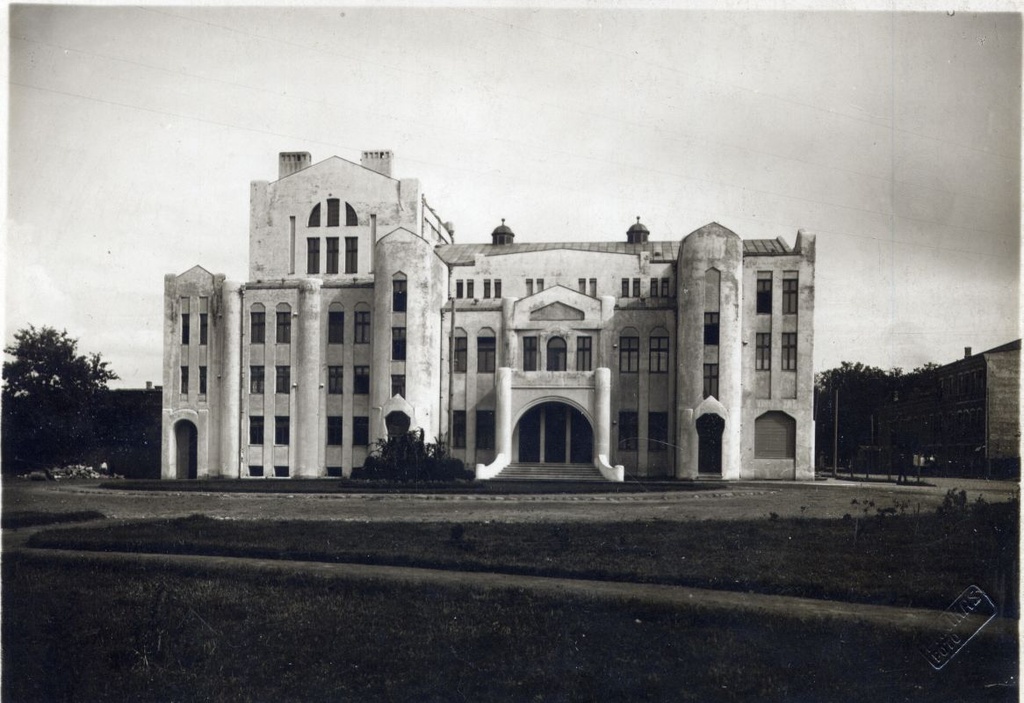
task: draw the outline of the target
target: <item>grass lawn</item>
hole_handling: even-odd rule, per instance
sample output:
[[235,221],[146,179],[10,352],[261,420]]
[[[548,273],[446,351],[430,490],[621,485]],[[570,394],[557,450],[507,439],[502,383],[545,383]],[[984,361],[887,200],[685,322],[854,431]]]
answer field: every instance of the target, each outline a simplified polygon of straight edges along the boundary
[[938,700],[1016,700],[1016,642],[990,635],[975,638],[948,666],[936,673],[917,651],[917,642],[895,629],[702,611],[699,607],[677,609],[583,599],[542,597],[518,590],[476,591],[378,583],[351,583],[319,576],[283,576],[241,570],[228,576],[192,568],[96,563],[86,555],[73,561],[49,561],[45,554],[12,553],[3,559],[2,689],[4,701],[88,701],[636,701],[785,700],[789,701]]
[[863,506],[859,519],[770,519],[733,521],[500,524],[364,523],[313,521],[227,521],[198,517],[46,530],[31,537],[28,546],[91,550],[217,555],[394,565],[660,583],[891,605],[945,609],[965,587],[975,583],[990,595],[1004,614],[1017,615],[1017,502],[965,506],[952,513],[911,515]]
[[0,518],[0,529],[15,529],[28,527],[103,519],[107,517],[102,513],[94,510],[84,511],[61,512],[23,511],[5,511]]

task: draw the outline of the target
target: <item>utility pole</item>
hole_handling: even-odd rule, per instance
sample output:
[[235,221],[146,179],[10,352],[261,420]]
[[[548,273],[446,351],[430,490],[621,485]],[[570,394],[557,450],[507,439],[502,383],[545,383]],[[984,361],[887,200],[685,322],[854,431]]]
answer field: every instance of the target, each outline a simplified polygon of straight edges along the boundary
[[834,397],[833,439],[833,467],[832,475],[835,479],[837,475],[838,457],[838,428],[839,406],[839,389],[836,387]]

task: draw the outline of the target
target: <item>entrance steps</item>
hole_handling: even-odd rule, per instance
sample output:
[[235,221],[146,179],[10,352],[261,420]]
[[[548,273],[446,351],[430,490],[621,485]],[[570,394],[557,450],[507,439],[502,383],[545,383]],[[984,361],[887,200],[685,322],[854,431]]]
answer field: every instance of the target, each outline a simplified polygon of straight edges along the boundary
[[521,464],[511,464],[500,472],[493,480],[548,481],[583,481],[602,482],[606,481],[598,469],[589,464]]

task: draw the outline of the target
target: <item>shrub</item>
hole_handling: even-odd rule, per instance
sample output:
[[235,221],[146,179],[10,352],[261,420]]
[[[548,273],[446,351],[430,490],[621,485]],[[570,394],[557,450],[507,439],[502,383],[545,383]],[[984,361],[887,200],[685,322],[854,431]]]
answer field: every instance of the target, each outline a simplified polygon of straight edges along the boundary
[[472,472],[467,471],[462,460],[449,456],[446,444],[440,440],[430,443],[425,443],[422,430],[417,430],[378,440],[362,467],[353,471],[352,479],[406,481],[450,481],[474,478]]

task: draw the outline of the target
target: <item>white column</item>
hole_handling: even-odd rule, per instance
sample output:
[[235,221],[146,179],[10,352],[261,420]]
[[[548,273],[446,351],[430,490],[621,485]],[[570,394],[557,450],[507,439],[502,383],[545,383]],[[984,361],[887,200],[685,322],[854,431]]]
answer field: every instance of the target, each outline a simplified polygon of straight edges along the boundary
[[229,478],[240,478],[240,434],[241,332],[241,308],[240,283],[233,281],[225,281],[222,287],[222,306],[223,314],[221,322],[222,360],[220,371],[220,445],[219,468],[220,475]]
[[321,281],[314,279],[302,281],[299,286],[298,325],[297,344],[292,357],[293,379],[296,384],[292,436],[295,443],[293,475],[297,477],[319,477],[319,451],[321,418],[319,417],[320,371]]
[[496,386],[496,447],[498,454],[507,457],[512,457],[512,368],[502,367],[497,369],[495,382]]
[[604,455],[606,462],[610,456],[611,412],[611,403],[610,399],[611,387],[611,376],[610,369],[605,367],[595,369],[595,396],[594,419],[595,425],[594,430],[595,444],[594,449],[595,459]]

